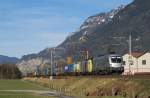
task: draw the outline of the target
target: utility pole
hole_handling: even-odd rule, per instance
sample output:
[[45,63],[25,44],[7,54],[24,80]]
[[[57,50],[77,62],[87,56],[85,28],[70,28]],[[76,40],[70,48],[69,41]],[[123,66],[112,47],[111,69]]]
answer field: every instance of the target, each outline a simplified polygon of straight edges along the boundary
[[[130,33],[129,36],[128,46],[129,46],[128,50],[129,54],[128,63],[129,61],[129,75],[131,75],[132,74],[131,67],[133,63],[132,58],[132,33]],[[118,38],[116,39],[120,38],[118,39],[127,38],[125,37],[113,37],[114,39]]]
[[52,48],[50,52],[51,56],[51,61],[50,59],[51,63],[51,71],[50,80],[53,80],[53,49],[54,49],[56,48]]
[[53,80],[53,71],[54,73],[53,67],[53,63],[55,59],[53,58],[55,58],[54,55],[55,51],[60,50],[66,51],[64,50],[66,49],[59,47],[60,48],[54,47],[50,49],[50,56],[51,54],[50,59],[51,71],[50,80]]
[[130,32],[129,39],[129,75],[133,74],[131,72],[131,66],[133,62],[132,59],[132,36]]
[[89,57],[89,53],[87,49],[86,54],[86,59],[90,58]]

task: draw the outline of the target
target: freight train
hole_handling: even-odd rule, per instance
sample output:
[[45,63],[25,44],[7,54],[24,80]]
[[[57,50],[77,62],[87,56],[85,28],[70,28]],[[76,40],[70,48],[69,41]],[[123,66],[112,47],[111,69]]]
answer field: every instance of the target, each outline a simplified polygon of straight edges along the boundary
[[58,75],[101,75],[116,74],[122,74],[120,73],[124,72],[124,67],[122,65],[122,56],[116,54],[113,54],[109,55],[105,55],[92,58],[85,60],[79,61],[75,63],[67,65],[62,68],[63,70],[61,73],[60,71]]
[[[71,64],[70,64],[63,66],[56,67],[56,65],[53,69],[53,75],[60,76],[64,76],[68,75],[66,76],[79,75],[101,75],[122,74],[124,71],[124,67],[122,63],[123,59],[122,61],[122,56],[117,54],[111,54],[109,55],[103,55],[88,59],[78,61]],[[36,68],[34,76],[39,77],[39,76],[46,77],[50,76],[50,68],[46,67],[45,67],[41,69],[40,66],[36,66],[38,67]]]

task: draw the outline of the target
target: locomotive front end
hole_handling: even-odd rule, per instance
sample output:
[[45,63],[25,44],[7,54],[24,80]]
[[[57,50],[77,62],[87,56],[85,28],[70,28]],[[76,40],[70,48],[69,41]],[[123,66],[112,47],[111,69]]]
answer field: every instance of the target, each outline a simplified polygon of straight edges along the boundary
[[122,73],[124,70],[124,68],[122,64],[122,56],[118,55],[110,55],[109,57],[109,61],[110,67],[114,73],[115,72]]

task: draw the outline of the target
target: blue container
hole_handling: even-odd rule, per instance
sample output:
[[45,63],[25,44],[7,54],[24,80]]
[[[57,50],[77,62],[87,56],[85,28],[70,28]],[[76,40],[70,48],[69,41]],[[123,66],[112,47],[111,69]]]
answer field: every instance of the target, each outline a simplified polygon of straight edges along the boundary
[[70,64],[69,67],[69,72],[74,72],[74,64]]
[[49,70],[46,66],[46,68],[44,68],[44,75],[47,76],[49,75]]
[[69,66],[67,64],[64,68],[64,73],[68,73],[69,71]]
[[74,71],[74,64],[69,64],[71,65],[66,65],[64,68],[64,72],[67,73],[75,72]]
[[40,66],[36,66],[35,74],[36,76],[40,75],[41,71],[40,73]]

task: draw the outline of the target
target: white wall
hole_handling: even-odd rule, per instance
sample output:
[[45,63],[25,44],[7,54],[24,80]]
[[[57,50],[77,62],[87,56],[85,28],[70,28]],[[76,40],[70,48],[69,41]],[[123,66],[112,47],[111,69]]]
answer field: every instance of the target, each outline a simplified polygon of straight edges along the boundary
[[[138,65],[138,72],[150,72],[150,53],[147,53],[145,54],[138,59],[139,64]],[[142,64],[142,60],[146,60],[146,64],[144,65]]]
[[[150,53],[145,53],[145,54],[141,56],[138,58],[136,58],[132,56],[133,64],[134,65],[130,65],[132,66],[130,68],[131,68],[131,72],[132,74],[139,73],[145,73],[149,72],[150,74]],[[124,71],[125,69],[124,73],[125,75],[128,74],[129,74],[129,58],[129,54],[125,54],[123,57],[123,61],[127,62],[126,63],[124,66]],[[146,64],[144,66],[142,63],[143,60],[146,60]]]
[[138,60],[138,59],[132,56],[133,65],[130,66],[130,70],[129,72],[129,54],[125,54],[123,57],[123,61],[125,61],[125,65],[123,65],[124,67],[124,74],[130,74],[128,73],[131,71],[133,75],[137,70]]

